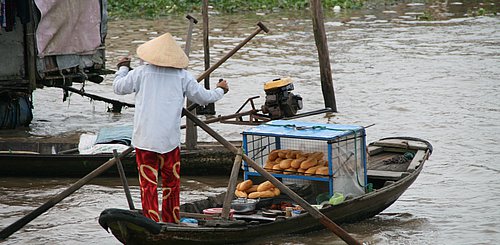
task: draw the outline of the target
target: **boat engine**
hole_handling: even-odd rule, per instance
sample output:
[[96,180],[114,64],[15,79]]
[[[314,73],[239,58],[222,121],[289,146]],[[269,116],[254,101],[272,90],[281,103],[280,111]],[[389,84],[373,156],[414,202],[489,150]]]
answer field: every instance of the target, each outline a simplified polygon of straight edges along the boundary
[[269,114],[271,119],[279,119],[285,117],[290,117],[296,115],[297,111],[303,108],[302,99],[301,95],[295,95],[291,92],[294,88],[291,78],[279,78],[265,83],[264,88],[266,95],[266,99],[264,104],[261,109],[264,114]]

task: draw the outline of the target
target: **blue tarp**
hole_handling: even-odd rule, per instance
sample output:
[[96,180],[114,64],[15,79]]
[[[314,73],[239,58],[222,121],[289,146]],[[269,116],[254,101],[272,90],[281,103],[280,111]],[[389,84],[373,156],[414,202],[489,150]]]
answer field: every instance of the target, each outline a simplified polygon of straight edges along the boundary
[[364,135],[364,130],[363,126],[334,124],[326,124],[311,122],[306,122],[283,120],[274,120],[252,128],[243,132],[244,135],[254,135],[273,136],[308,139],[323,140],[333,140],[344,136],[357,134],[356,136]]
[[108,144],[115,143],[122,144],[130,146],[131,144],[133,129],[133,125],[122,125],[120,126],[116,126],[104,128],[101,129],[97,135],[96,144]]

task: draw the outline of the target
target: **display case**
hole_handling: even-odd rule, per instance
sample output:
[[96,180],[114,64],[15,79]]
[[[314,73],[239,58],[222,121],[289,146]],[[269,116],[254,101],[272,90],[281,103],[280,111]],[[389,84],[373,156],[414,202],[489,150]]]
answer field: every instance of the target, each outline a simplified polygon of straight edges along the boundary
[[[309,122],[305,122],[281,120],[275,120],[270,122],[254,127],[243,132],[243,149],[248,156],[274,176],[282,181],[322,182],[327,185],[330,196],[337,192],[347,195],[357,196],[365,193],[365,189],[367,181],[366,172],[366,143],[364,127],[352,125],[324,124]],[[260,174],[244,162],[243,164],[245,180]]]

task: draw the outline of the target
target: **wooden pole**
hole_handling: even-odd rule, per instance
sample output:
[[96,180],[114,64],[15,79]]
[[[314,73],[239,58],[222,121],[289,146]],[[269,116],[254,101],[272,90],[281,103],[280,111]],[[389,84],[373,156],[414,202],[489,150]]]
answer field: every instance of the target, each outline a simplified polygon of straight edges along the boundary
[[[27,71],[28,75],[29,85],[29,90],[31,94],[36,88],[36,72],[35,37],[35,29],[34,31],[35,21],[32,17],[29,22],[25,24],[26,48]],[[30,18],[31,17],[35,16],[34,13],[33,1],[28,1],[28,6]]]
[[130,210],[135,210],[135,209],[132,198],[130,192],[129,186],[126,177],[123,166],[120,159],[119,155],[116,149],[113,149],[113,155],[116,160],[117,167],[120,177],[125,193],[126,197],[129,207]]
[[[191,150],[192,150],[196,149],[197,145],[197,130],[196,125],[192,122],[188,120],[186,123],[186,128],[185,143],[186,149]],[[193,17],[191,15],[187,15],[186,17],[189,21],[189,23],[186,40],[185,50],[184,50],[187,56],[189,57],[191,47],[192,35],[193,28],[194,24],[197,24],[198,20],[197,20]],[[187,108],[188,107],[193,103],[187,99],[186,104]],[[196,110],[191,110],[192,113],[196,115]]]
[[230,176],[227,190],[223,204],[223,207],[221,217],[224,219],[228,219],[229,217],[231,202],[233,198],[235,190],[236,190],[236,184],[238,175],[242,160],[242,150],[243,149],[239,148],[235,158],[232,170]]
[[335,98],[331,68],[330,63],[329,53],[327,40],[325,32],[323,12],[321,2],[320,0],[310,0],[310,7],[312,16],[313,30],[319,58],[320,74],[321,84],[323,96],[324,98],[325,108],[331,108],[335,112],[337,112],[337,108]]
[[[208,70],[210,67],[210,60],[209,37],[209,22],[208,9],[209,5],[208,0],[203,0],[202,3],[202,7],[203,29],[203,35],[204,57],[204,62],[205,70]],[[214,103],[210,103],[204,107],[198,107],[199,112],[201,113],[198,114],[215,114],[215,105]],[[206,89],[210,89],[210,77],[206,76],[204,80],[204,85]]]
[[[116,158],[112,158],[106,162],[102,165],[84,177],[59,194],[52,198],[41,206],[26,215],[12,224],[0,231],[0,241],[5,239],[23,227],[34,219],[39,216],[62,200],[70,195],[87,183],[111,167],[116,163]],[[135,148],[130,147],[124,151],[120,154],[118,158],[122,158],[132,152]]]
[[[356,240],[345,231],[317,209],[313,207],[306,201],[286,186],[265,170],[253,160],[245,154],[242,154],[242,158],[254,169],[281,191],[286,194],[308,212],[311,216],[315,218],[328,229],[337,235],[349,245],[361,245],[361,243]],[[234,154],[238,154],[238,149],[203,122],[184,108],[183,111],[188,119],[192,120],[194,122],[201,128]]]

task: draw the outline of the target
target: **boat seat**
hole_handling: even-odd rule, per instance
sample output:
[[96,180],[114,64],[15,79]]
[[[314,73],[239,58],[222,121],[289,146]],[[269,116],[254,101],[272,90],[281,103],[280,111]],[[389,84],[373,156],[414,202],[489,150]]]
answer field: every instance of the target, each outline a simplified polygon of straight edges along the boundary
[[418,150],[412,160],[408,167],[408,171],[412,172],[413,171],[419,166],[424,159],[425,155],[426,152],[423,150]]
[[404,177],[409,173],[405,172],[387,171],[380,170],[367,170],[367,176],[370,178],[376,179],[391,180],[398,180]]

